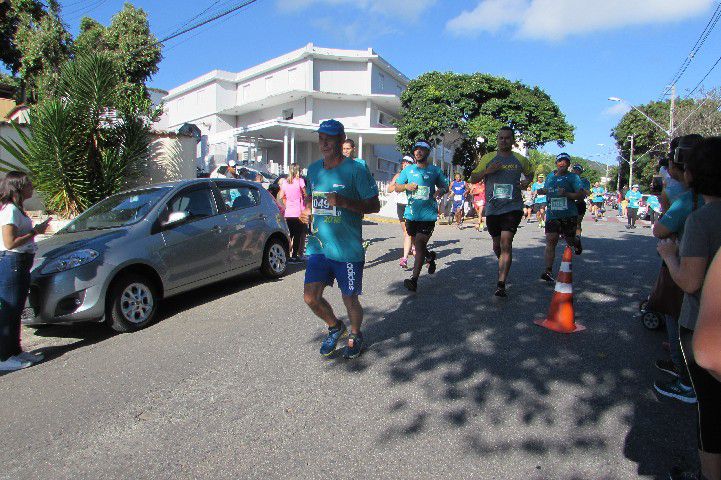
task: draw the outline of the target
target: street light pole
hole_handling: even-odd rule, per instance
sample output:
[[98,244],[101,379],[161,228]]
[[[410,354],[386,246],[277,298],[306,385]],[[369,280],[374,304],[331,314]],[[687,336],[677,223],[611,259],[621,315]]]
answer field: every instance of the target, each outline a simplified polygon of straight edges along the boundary
[[633,176],[634,154],[634,136],[633,134],[626,138],[630,139],[631,144],[630,147],[630,153],[629,168],[630,166],[629,175],[629,188],[631,188],[633,184]]

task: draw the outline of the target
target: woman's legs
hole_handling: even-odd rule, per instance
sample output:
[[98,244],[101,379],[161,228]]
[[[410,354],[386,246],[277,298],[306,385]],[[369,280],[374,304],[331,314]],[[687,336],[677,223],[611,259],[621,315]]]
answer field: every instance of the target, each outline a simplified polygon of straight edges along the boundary
[[32,263],[32,257],[28,255],[29,260],[19,255],[12,253],[4,253],[0,259],[0,361],[3,361],[22,352],[20,343],[21,317],[28,294],[30,281],[30,270]]
[[406,229],[406,225],[405,221],[401,221],[401,225],[403,233],[403,258],[407,258],[410,254],[412,243],[412,239],[408,234]]

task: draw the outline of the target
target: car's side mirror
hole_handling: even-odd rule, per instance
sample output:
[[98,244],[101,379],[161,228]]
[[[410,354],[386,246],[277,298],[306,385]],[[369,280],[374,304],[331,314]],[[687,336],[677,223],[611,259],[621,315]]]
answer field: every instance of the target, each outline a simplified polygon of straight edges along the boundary
[[161,223],[162,229],[167,229],[180,224],[187,220],[190,216],[189,212],[183,211],[178,211],[169,213],[167,219]]

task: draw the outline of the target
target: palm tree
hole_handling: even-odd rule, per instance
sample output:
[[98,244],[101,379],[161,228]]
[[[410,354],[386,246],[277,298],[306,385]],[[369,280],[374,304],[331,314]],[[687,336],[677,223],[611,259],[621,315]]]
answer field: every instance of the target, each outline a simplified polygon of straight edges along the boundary
[[29,133],[16,129],[21,138],[20,142],[0,138],[0,145],[30,170],[36,190],[43,196],[47,210],[67,215],[76,215],[103,198],[136,184],[145,171],[150,153],[151,134],[149,119],[142,114],[150,110],[147,100],[140,92],[141,87],[124,84],[111,57],[104,53],[91,53],[77,58],[65,64],[61,72],[57,89],[52,95],[41,99],[29,112]]

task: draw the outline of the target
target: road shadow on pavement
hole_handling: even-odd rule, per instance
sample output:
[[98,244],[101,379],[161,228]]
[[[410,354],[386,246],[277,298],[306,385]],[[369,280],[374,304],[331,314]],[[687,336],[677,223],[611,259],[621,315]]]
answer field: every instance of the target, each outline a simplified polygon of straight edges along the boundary
[[[634,315],[639,301],[648,295],[659,267],[654,238],[630,234],[623,239],[585,238],[583,256],[573,258],[576,321],[587,327],[587,331],[571,335],[558,334],[534,325],[532,320],[545,317],[554,287],[537,279],[543,268],[543,249],[536,246],[514,249],[514,265],[508,282],[509,299],[494,298],[497,266],[495,258],[487,254],[472,259],[441,261],[436,275],[421,274],[417,294],[408,294],[400,279],[388,286],[388,293],[399,297],[398,307],[391,311],[366,311],[365,337],[370,347],[360,360],[345,367],[350,371],[362,371],[379,362],[385,366],[388,427],[378,434],[378,443],[393,443],[429,432],[440,436],[445,429],[462,430],[463,454],[481,457],[489,461],[519,457],[528,463],[528,478],[630,478],[613,459],[623,442],[623,455],[637,464],[637,474],[662,478],[672,465],[695,466],[694,408],[654,396],[653,380],[665,378],[654,370],[654,360],[664,357],[660,347],[666,333],[646,331]],[[408,396],[408,386],[423,393],[421,402]],[[442,241],[434,243],[440,258],[446,257]],[[518,265],[538,265],[522,272]]]

